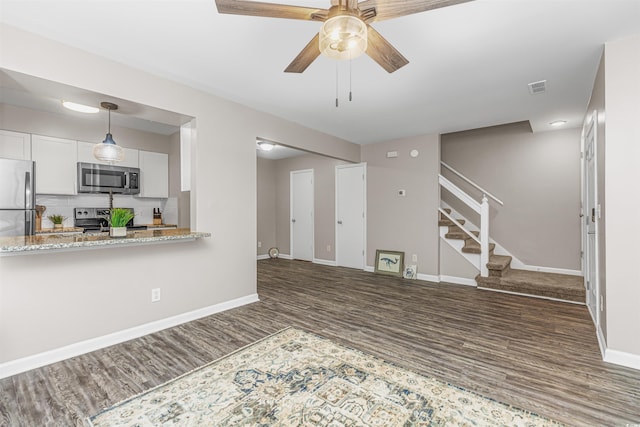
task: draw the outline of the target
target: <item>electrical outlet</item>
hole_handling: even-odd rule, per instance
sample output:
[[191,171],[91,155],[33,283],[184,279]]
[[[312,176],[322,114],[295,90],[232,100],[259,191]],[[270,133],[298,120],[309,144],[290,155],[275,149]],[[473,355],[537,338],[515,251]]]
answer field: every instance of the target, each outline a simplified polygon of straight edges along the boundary
[[326,247],[326,251],[329,252],[331,252],[331,245],[327,245]]
[[153,288],[151,291],[151,302],[156,302],[160,301],[161,297],[161,292],[160,288]]
[[603,295],[600,295],[600,311],[603,312],[604,310],[604,299]]
[[412,257],[412,262],[416,262],[418,261],[418,257],[417,254],[413,254]]
[[259,240],[257,244],[258,248],[261,248],[262,244],[261,240],[260,242]]

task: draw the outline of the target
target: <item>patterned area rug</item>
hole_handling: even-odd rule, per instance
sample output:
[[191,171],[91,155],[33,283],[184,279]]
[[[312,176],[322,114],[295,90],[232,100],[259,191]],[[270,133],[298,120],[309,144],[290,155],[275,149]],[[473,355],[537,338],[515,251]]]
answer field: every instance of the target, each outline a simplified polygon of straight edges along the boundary
[[334,343],[328,340],[294,328],[288,328],[231,354],[157,387],[120,403],[88,419],[92,427],[203,426],[314,426],[331,427],[354,426],[555,426],[559,424],[526,411],[520,410],[437,380],[416,374],[372,356]]

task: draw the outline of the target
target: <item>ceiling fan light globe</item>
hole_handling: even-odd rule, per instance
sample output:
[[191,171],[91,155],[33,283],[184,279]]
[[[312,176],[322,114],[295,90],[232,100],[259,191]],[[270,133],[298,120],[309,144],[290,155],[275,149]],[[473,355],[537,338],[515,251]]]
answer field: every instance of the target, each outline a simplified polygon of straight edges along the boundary
[[319,48],[322,54],[331,58],[340,60],[353,59],[363,54],[367,48],[367,26],[360,18],[350,15],[339,15],[331,18],[324,22],[320,31],[319,44]]

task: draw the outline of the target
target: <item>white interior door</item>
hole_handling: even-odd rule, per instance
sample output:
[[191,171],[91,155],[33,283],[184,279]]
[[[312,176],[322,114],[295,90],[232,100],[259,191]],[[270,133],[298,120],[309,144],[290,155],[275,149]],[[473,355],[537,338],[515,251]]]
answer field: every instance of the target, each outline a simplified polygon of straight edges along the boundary
[[336,166],[336,265],[341,266],[360,269],[365,268],[366,226],[366,164],[361,164]]
[[585,193],[583,197],[585,209],[583,213],[585,222],[583,239],[585,254],[585,284],[587,296],[586,302],[595,324],[599,327],[599,305],[598,256],[598,224],[599,210],[597,192],[597,113],[595,111],[585,126],[584,149],[584,189]]
[[291,254],[292,258],[301,260],[312,261],[314,256],[314,197],[313,170],[290,171],[290,207],[291,211],[290,222],[290,230]]

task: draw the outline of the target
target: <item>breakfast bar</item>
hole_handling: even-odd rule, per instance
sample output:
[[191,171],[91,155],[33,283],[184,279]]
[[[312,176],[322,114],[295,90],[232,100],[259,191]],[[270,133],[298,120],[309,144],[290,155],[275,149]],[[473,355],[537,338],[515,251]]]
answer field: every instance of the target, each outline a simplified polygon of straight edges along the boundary
[[134,245],[192,241],[196,239],[210,237],[211,233],[203,232],[197,232],[184,228],[179,229],[141,230],[129,231],[125,237],[119,238],[110,237],[108,232],[75,234],[45,234],[28,236],[0,237],[0,256],[16,255],[57,251],[77,250],[110,247],[130,246]]

